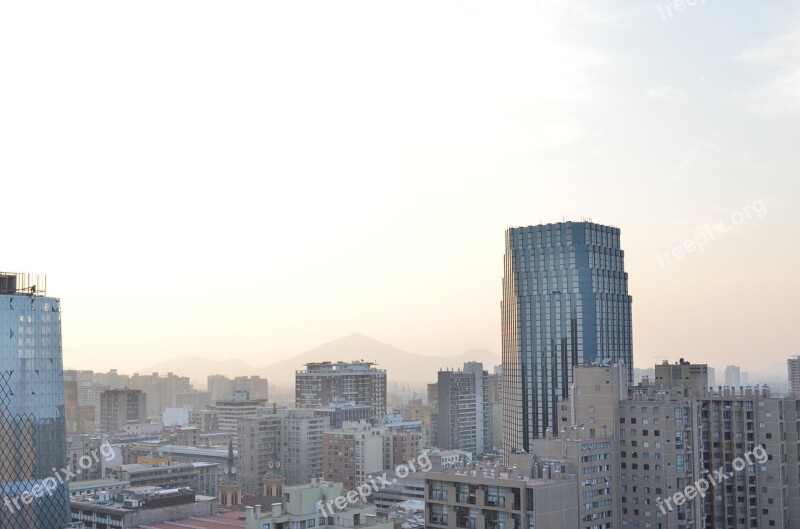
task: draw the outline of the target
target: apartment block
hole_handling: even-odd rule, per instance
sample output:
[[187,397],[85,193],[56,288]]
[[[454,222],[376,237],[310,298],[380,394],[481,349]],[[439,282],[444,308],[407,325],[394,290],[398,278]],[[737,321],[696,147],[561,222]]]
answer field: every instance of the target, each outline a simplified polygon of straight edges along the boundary
[[384,454],[384,439],[386,432],[384,428],[377,428],[365,421],[345,422],[341,429],[330,430],[324,433],[323,439],[324,468],[323,472],[326,480],[342,483],[346,489],[350,490],[367,481],[367,475],[381,472],[384,468],[385,463]]
[[314,478],[321,478],[324,470],[324,432],[330,428],[329,417],[325,416],[316,416],[313,410],[278,410],[277,414],[281,417],[281,449],[280,453],[282,473],[286,478],[289,485],[307,484]]
[[146,410],[146,396],[141,390],[115,389],[102,392],[100,400],[100,430],[105,433],[110,433],[122,431],[128,426],[132,425],[143,424],[147,423]]
[[387,410],[387,392],[386,371],[374,367],[374,362],[320,362],[305,364],[306,369],[296,371],[296,395],[295,400],[297,408],[320,408],[328,406],[332,402],[343,400],[373,407],[376,415],[385,414]]
[[488,372],[484,370],[482,364],[477,362],[466,362],[462,370],[439,371],[437,382],[437,423],[434,442],[438,448],[471,451],[475,456],[492,452],[492,403]]
[[539,468],[535,466],[521,472],[519,468],[505,469],[498,464],[486,465],[474,462],[446,472],[434,471],[425,474],[425,526],[430,529],[532,529],[536,528],[555,529],[575,529],[578,525],[579,506],[578,497],[575,493],[577,476],[564,474],[552,479],[547,470],[543,478]]

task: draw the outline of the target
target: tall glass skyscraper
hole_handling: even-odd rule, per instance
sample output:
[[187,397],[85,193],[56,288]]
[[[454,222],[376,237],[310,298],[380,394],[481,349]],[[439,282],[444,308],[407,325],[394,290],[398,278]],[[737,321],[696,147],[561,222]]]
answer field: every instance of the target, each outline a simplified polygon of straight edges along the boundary
[[62,354],[59,299],[45,297],[45,280],[22,274],[0,273],[0,528],[39,529],[60,529],[70,522],[69,495],[63,470],[67,463]]
[[503,406],[504,447],[507,453],[522,450],[529,451],[530,440],[543,436],[550,429],[557,437],[563,425],[558,422],[558,401],[569,396],[573,366],[608,361],[625,363],[629,384],[632,380],[631,297],[628,293],[619,229],[588,222],[564,222],[552,224],[507,229],[501,309],[502,317]]

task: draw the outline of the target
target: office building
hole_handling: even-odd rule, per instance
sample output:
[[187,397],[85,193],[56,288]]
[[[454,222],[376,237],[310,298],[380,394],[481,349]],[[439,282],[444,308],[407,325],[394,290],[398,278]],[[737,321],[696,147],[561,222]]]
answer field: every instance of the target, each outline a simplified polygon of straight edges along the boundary
[[[46,278],[17,273],[0,273],[0,488],[5,500],[11,501],[13,506],[8,508],[8,503],[0,508],[0,527],[9,527],[31,529],[64,527],[71,520],[67,485],[53,479],[53,468],[62,469],[67,463],[66,432],[60,313],[61,303],[59,299],[46,296]],[[50,492],[28,502],[19,500],[23,493],[28,493],[35,488]]]
[[101,393],[101,409],[100,428],[103,433],[112,433],[126,430],[126,426],[146,423],[146,395],[138,390],[121,389],[117,390],[107,390]]
[[296,371],[296,408],[323,408],[336,401],[352,401],[360,405],[373,406],[376,415],[386,414],[387,392],[386,371],[375,368],[372,362],[320,362],[306,364],[306,370]]
[[434,440],[436,447],[447,450],[453,449],[469,451],[474,455],[482,455],[493,451],[492,441],[492,406],[488,372],[484,370],[482,364],[477,362],[466,362],[462,370],[454,371],[438,371],[437,389],[438,395],[437,428]]
[[598,362],[615,362],[625,365],[627,383],[632,383],[632,359],[631,298],[629,294],[619,229],[588,222],[562,222],[561,223],[507,229],[501,309],[502,326],[504,445],[506,454],[519,450],[529,451],[532,440],[543,436],[549,427],[558,433],[559,401],[568,398],[573,366]]
[[800,396],[800,356],[795,356],[787,359],[788,369],[788,374],[789,390],[791,395]]

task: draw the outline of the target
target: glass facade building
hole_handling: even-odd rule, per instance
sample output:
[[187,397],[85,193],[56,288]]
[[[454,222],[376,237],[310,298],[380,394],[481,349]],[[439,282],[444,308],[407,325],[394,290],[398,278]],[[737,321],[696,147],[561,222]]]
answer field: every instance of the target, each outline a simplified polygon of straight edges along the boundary
[[608,361],[622,363],[626,366],[628,383],[632,382],[632,361],[631,296],[629,296],[619,229],[588,222],[564,222],[552,224],[507,229],[504,263],[503,296],[501,304],[503,373],[503,440],[506,453],[522,450],[529,452],[531,440],[544,436],[549,429],[557,436],[565,425],[558,423],[557,402],[569,396],[573,366]]
[[0,273],[0,503],[0,528],[39,529],[62,529],[70,520],[67,479],[62,471],[67,463],[62,355],[59,299],[44,296],[40,281],[33,282],[22,274]]

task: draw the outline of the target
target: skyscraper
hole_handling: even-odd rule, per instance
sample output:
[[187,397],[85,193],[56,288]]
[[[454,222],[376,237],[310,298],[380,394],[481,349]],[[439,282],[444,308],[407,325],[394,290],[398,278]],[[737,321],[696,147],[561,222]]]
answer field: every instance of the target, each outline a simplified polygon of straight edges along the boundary
[[800,395],[800,356],[789,357],[787,361],[789,386],[790,394],[795,395]]
[[556,420],[558,400],[568,398],[573,366],[611,360],[625,365],[627,383],[632,383],[631,297],[628,291],[619,229],[588,222],[563,222],[529,227],[509,228],[506,233],[506,251],[504,260],[503,297],[501,304],[504,408],[503,413],[505,451],[530,450],[530,440],[543,436],[549,428],[557,435],[560,427]]
[[66,434],[60,317],[60,300],[45,296],[46,279],[23,274],[0,273],[0,490],[4,503],[0,505],[0,526],[30,529],[59,529],[71,521],[67,485],[55,475],[67,464]]

